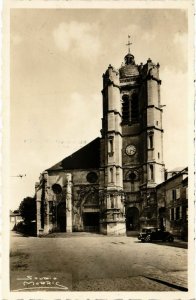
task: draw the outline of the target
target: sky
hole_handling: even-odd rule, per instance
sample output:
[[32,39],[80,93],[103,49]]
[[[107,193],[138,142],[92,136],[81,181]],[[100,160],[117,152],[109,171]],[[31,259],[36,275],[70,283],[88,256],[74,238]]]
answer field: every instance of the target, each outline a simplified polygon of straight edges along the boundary
[[[163,116],[164,142],[164,161],[167,169],[188,166],[188,143],[187,139],[188,123],[188,82],[187,39],[188,35],[187,14],[185,10],[175,9],[120,9],[11,9],[10,36],[10,128],[11,158],[10,167],[11,177],[10,181],[11,193],[10,209],[16,209],[24,197],[34,195],[35,182],[39,181],[40,173],[47,169],[100,135],[102,111],[102,75],[110,64],[119,69],[127,52],[127,35],[131,35],[131,52],[135,57],[136,64],[145,63],[149,57],[154,63],[160,62],[161,96],[161,102],[165,105]],[[15,177],[20,174],[26,174],[25,178]]]

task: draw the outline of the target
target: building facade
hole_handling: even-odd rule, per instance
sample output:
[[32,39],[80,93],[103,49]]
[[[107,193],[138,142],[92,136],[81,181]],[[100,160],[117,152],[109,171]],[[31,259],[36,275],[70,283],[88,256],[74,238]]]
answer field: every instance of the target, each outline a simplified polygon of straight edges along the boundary
[[162,115],[163,111],[160,99],[160,91],[161,81],[159,77],[160,66],[150,59],[144,64],[137,65],[133,55],[129,52],[124,59],[124,63],[118,71],[110,65],[103,75],[102,101],[103,111],[101,136],[52,167],[44,171],[40,177],[40,182],[36,184],[37,220],[37,235],[46,234],[53,231],[97,231],[104,234],[111,234],[124,235],[127,230],[139,230],[142,225],[157,225],[157,204],[156,187],[164,181],[163,140]]
[[158,220],[158,225],[173,233],[173,235],[188,242],[188,167],[180,170],[174,170],[170,172],[171,176],[167,177],[165,181],[157,186],[157,196],[158,202],[157,200]]
[[23,220],[18,210],[12,211],[10,209],[10,230],[14,230],[16,228],[17,224],[21,222]]

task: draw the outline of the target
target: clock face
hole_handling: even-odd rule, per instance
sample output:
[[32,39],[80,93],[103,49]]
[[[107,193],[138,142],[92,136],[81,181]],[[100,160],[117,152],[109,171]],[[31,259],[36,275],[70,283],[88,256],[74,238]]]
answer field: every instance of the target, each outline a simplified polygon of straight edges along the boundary
[[136,152],[136,147],[133,145],[128,145],[126,148],[126,154],[131,156],[135,154]]

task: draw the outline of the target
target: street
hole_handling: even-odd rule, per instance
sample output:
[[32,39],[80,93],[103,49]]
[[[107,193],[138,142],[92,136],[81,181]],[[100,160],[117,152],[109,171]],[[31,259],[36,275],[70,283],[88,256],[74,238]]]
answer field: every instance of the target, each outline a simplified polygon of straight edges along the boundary
[[142,243],[135,237],[122,237],[108,236],[86,233],[76,233],[70,234],[63,233],[40,238],[34,237],[24,237],[12,231],[11,236],[11,252],[10,256],[11,280],[11,291],[49,290],[88,291],[187,291],[187,249],[165,245],[162,243]]

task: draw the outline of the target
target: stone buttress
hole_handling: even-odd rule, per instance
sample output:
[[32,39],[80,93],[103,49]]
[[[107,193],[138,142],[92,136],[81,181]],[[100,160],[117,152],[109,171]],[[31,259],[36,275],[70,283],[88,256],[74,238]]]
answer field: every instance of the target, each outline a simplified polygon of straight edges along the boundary
[[103,77],[103,109],[102,130],[101,151],[102,155],[101,159],[100,182],[100,211],[101,215],[100,222],[100,232],[109,235],[125,235],[125,226],[124,203],[122,167],[122,153],[121,155],[122,146],[121,109],[119,83],[119,73],[110,65]]

